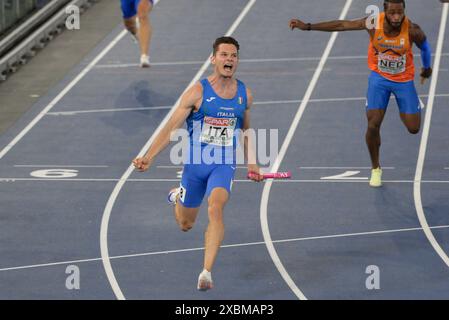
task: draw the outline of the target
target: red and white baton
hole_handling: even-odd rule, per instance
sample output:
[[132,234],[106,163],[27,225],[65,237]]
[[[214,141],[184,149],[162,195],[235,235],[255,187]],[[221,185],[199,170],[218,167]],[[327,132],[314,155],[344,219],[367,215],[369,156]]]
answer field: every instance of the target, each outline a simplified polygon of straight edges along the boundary
[[[284,172],[266,173],[262,174],[263,179],[287,179],[291,178],[291,173],[290,171],[288,172]],[[250,178],[256,175],[256,174],[252,172],[249,172],[247,177],[250,179],[252,179]]]

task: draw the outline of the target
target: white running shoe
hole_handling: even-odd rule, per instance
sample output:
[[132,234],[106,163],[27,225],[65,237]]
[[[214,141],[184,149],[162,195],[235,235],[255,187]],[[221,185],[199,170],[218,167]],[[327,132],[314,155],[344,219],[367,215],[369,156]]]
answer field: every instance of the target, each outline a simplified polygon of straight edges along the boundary
[[178,197],[180,193],[180,189],[179,187],[171,190],[170,191],[167,197],[167,200],[169,204],[176,205],[178,198]]
[[148,55],[142,54],[144,55],[141,55],[140,61],[140,65],[142,68],[146,68],[150,67],[150,57]]
[[372,169],[371,174],[371,176],[369,184],[372,187],[381,187],[382,185],[382,169],[379,167],[380,168]]
[[206,291],[213,288],[213,283],[211,275],[211,272],[210,272],[205,269],[203,269],[198,278],[198,282],[197,289],[201,291]]

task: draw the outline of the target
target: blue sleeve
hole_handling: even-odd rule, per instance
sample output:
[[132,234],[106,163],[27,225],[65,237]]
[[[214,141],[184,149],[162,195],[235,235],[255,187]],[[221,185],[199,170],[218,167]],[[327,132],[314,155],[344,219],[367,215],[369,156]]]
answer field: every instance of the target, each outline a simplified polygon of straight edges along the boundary
[[423,66],[426,69],[431,67],[431,48],[429,43],[426,38],[426,40],[424,42],[419,45],[416,45],[420,48],[421,52],[421,58]]

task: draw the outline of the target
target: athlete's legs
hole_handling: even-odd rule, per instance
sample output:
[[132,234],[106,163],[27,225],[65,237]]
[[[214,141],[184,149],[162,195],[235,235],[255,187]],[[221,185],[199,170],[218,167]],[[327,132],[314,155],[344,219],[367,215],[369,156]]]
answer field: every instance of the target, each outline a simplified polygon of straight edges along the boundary
[[235,172],[235,166],[231,165],[217,165],[213,170],[209,176],[207,184],[206,194],[208,197],[208,212],[209,222],[205,236],[205,246],[204,269],[210,272],[213,266],[220,246],[224,236],[223,210],[230,197],[233,179]]
[[218,253],[219,249],[224,237],[224,229],[223,212],[225,205],[229,198],[229,194],[226,188],[214,188],[211,193],[208,199],[208,211],[209,223],[205,235],[205,246],[204,267],[207,271],[211,271]]
[[380,168],[379,157],[379,153],[381,142],[380,129],[385,113],[385,109],[372,109],[367,111],[367,116],[368,124],[365,139],[366,137],[366,142],[369,152],[373,169]]
[[152,3],[148,0],[139,0],[137,8],[137,17],[139,20],[140,27],[139,25],[138,35],[140,46],[142,56],[143,55],[148,55],[149,49],[152,33],[152,26],[150,21],[149,14],[152,9]]
[[[187,231],[191,229],[197,217],[207,186],[207,179],[203,176],[207,176],[209,168],[203,165],[185,165],[183,169],[182,180],[180,185],[175,194],[177,197],[176,204],[174,207],[174,215],[177,222],[182,231]],[[175,189],[174,189],[169,193],[172,193]]]
[[416,134],[420,131],[421,119],[420,101],[413,81],[411,81],[404,83],[400,83],[394,84],[393,94],[395,95],[399,108],[400,112],[400,116],[402,121],[408,130],[412,134]]
[[199,274],[197,289],[204,291],[213,288],[213,282],[211,272],[218,253],[219,249],[224,237],[224,230],[223,213],[224,207],[229,198],[228,190],[221,187],[213,188],[208,199],[208,212],[209,222],[205,234],[205,250],[203,271]]
[[365,137],[370,156],[373,170],[380,167],[379,160],[380,145],[381,145],[380,129],[391,95],[390,82],[375,72],[372,72],[369,78],[367,94],[367,112],[366,110],[368,124]]
[[185,232],[189,231],[193,226],[195,222],[199,212],[200,207],[192,208],[185,207],[181,204],[182,203],[178,201],[174,207],[173,211],[174,213],[175,218],[181,230]]
[[134,0],[121,0],[121,7],[124,24],[126,28],[131,34],[136,35],[137,33],[137,29],[135,19],[137,11],[136,10]]
[[123,18],[124,24],[126,28],[131,34],[136,35],[137,35],[137,29],[135,19],[135,17],[131,17],[131,18]]
[[400,113],[400,116],[402,121],[408,130],[411,134],[416,134],[420,132],[421,117],[420,113],[414,114]]

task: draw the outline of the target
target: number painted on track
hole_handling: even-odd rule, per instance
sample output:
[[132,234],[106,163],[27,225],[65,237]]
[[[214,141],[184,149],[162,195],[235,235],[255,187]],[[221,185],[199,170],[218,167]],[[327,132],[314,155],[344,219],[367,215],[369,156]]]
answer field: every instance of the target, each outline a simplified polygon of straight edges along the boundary
[[42,170],[37,170],[30,173],[31,176],[38,178],[61,179],[59,178],[72,178],[77,176],[78,174],[78,170],[68,169],[44,169]]

